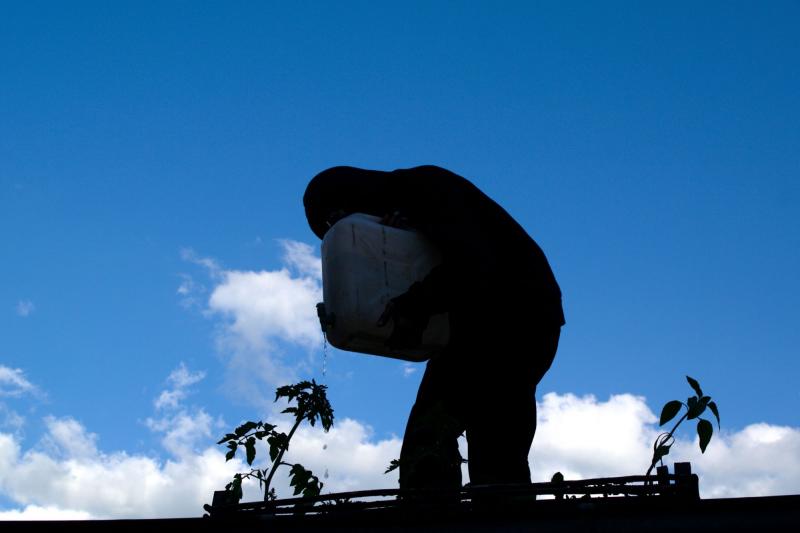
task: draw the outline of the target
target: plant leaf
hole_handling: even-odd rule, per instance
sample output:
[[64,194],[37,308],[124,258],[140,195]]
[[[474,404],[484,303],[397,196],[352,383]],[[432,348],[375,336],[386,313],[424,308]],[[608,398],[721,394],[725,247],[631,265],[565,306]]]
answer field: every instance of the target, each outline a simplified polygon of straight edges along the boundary
[[289,485],[294,487],[294,495],[302,494],[305,497],[313,497],[319,495],[323,486],[318,477],[313,475],[312,471],[305,469],[301,464],[294,464],[290,472],[291,480]]
[[236,451],[237,450],[231,450],[226,454],[225,459],[226,457],[226,462],[234,458]]
[[289,443],[287,434],[282,433],[274,433],[268,437],[267,441],[270,448],[269,452],[271,461],[275,461],[281,450],[288,449],[288,445]]
[[718,423],[718,430],[720,427],[720,417],[719,412],[717,406],[715,402],[712,401],[708,403],[708,408],[711,410],[715,417]]
[[221,439],[217,442],[217,444],[221,444],[227,441],[231,440],[235,440],[237,437],[236,435],[232,433],[228,433]]
[[663,425],[673,419],[678,413],[683,405],[683,403],[677,400],[673,400],[665,404],[663,408],[661,413],[659,425]]
[[256,455],[256,446],[255,448],[256,439],[252,436],[247,439],[245,444],[246,454],[246,460],[248,465],[252,465]]
[[699,414],[702,414],[711,400],[711,396],[703,396],[698,403],[698,406]]
[[256,422],[248,421],[235,429],[234,431],[237,438],[242,437],[250,431],[256,428],[258,425]]
[[713,425],[708,421],[704,419],[699,419],[697,426],[697,432],[699,437],[699,441],[700,449],[703,454],[710,441],[713,433]]
[[243,495],[242,490],[242,478],[241,474],[235,474],[233,481],[229,484],[230,488],[229,490],[233,493],[233,496],[237,502],[241,500]]
[[698,410],[697,407],[697,396],[689,396],[686,400],[686,417],[690,420],[697,417]]
[[388,467],[383,474],[387,474],[400,467],[400,461],[397,459],[392,459]]
[[703,397],[702,389],[701,389],[699,384],[698,381],[694,379],[687,375],[686,378],[689,384],[694,390],[699,398]]
[[312,471],[306,470],[301,464],[296,464],[292,466],[290,473],[291,478],[290,482],[290,486],[294,487],[294,495],[297,495],[304,491],[312,475]]

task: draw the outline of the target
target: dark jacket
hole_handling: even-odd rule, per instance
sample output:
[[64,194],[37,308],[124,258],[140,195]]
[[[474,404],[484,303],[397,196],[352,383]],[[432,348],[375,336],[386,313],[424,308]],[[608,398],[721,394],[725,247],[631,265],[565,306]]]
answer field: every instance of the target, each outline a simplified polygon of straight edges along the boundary
[[451,343],[480,344],[484,337],[498,336],[497,327],[504,327],[503,335],[519,338],[525,334],[525,325],[556,327],[564,324],[560,289],[544,254],[539,246],[505,210],[466,179],[437,166],[424,166],[387,172],[341,166],[322,171],[310,181],[304,196],[306,217],[313,232],[322,239],[327,229],[326,218],[331,209],[341,209],[348,213],[360,212],[377,216],[398,211],[409,220],[410,224],[436,244],[443,253],[443,263],[412,291],[414,304],[418,311],[427,314],[449,311],[451,324]]

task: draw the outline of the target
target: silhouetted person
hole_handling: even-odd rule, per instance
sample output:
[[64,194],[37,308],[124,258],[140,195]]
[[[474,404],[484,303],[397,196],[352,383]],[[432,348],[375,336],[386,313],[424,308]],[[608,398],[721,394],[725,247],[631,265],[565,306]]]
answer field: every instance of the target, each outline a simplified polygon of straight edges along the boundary
[[461,476],[457,437],[466,430],[470,479],[473,484],[519,483],[530,482],[528,455],[536,427],[535,388],[554,360],[563,319],[561,293],[544,253],[522,227],[501,207],[464,178],[434,165],[385,172],[338,166],[324,171],[311,179],[304,196],[305,213],[312,230],[320,239],[334,222],[346,214],[359,212],[382,217],[390,224],[402,220],[434,242],[443,253],[443,262],[404,294],[391,301],[379,322],[392,321],[391,343],[400,346],[417,343],[430,315],[449,312],[450,337],[448,345],[428,362],[404,435],[400,461],[400,488],[460,488]]

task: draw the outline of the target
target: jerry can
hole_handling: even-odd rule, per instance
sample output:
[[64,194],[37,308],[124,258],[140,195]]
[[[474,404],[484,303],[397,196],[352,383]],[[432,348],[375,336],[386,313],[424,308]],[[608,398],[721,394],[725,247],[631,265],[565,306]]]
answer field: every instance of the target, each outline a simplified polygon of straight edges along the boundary
[[399,349],[385,346],[393,327],[392,320],[382,327],[375,325],[390,299],[407,291],[414,282],[423,280],[433,267],[441,262],[441,255],[432,243],[419,233],[411,230],[382,225],[378,217],[357,213],[338,220],[326,233],[321,244],[323,302],[317,305],[321,324],[329,343],[340,349],[418,362],[427,360],[434,353],[446,345],[449,333],[448,318],[446,313],[431,316],[419,346]]

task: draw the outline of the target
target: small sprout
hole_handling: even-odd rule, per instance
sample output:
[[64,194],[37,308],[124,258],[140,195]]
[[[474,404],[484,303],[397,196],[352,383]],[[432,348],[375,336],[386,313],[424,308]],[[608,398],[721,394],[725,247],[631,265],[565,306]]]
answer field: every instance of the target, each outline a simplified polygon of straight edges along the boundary
[[697,395],[687,398],[686,403],[675,400],[667,402],[662,409],[658,425],[663,425],[671,421],[680,413],[681,409],[685,407],[686,411],[669,432],[660,434],[653,445],[653,455],[650,466],[646,474],[648,476],[659,462],[663,462],[663,457],[667,456],[674,441],[674,433],[684,420],[698,419],[696,430],[699,438],[699,445],[702,453],[704,453],[713,435],[713,425],[707,420],[700,417],[708,408],[716,418],[719,429],[720,422],[719,411],[716,403],[712,401],[710,396],[704,394],[698,381],[686,375],[687,382]]

